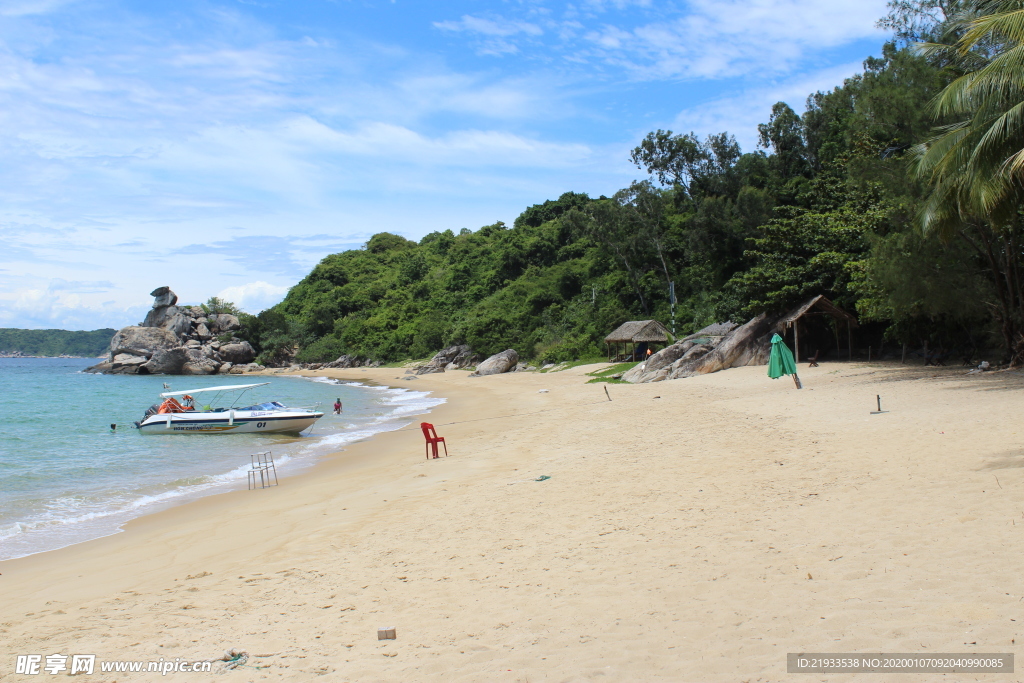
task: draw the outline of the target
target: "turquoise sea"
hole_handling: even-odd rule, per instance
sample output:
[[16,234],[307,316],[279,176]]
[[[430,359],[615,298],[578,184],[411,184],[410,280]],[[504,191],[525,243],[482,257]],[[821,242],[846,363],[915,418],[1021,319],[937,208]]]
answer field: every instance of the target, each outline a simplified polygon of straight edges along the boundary
[[[240,376],[138,376],[94,375],[81,372],[96,359],[0,358],[0,560],[20,557],[115,533],[130,519],[204,495],[247,486],[250,453],[271,451],[281,477],[311,466],[321,456],[380,432],[398,429],[445,400],[422,392],[316,378]],[[244,434],[224,435],[182,434],[141,436],[133,427],[168,382],[174,391],[228,384],[247,384],[266,381],[271,383],[245,393],[245,405],[274,399],[289,406],[304,407],[319,402],[325,416],[301,436]],[[340,397],[345,407],[342,416],[332,415],[332,403]]]

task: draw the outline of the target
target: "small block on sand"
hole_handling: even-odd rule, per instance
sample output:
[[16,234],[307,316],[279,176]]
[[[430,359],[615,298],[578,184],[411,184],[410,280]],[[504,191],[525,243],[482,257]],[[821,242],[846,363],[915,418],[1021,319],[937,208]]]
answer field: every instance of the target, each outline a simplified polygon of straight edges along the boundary
[[396,630],[393,626],[389,628],[378,628],[378,640],[392,640],[396,639]]

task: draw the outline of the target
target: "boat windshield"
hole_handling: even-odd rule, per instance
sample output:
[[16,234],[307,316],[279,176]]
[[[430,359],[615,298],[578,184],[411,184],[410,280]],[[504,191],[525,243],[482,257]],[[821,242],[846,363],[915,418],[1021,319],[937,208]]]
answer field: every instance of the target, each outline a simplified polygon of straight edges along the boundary
[[236,410],[243,411],[264,411],[285,409],[285,406],[279,402],[275,401],[272,401],[241,408],[237,408]]

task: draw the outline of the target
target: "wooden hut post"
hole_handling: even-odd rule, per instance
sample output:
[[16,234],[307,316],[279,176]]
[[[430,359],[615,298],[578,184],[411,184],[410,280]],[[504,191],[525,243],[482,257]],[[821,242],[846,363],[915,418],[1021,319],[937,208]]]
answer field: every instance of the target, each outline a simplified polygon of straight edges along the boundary
[[800,359],[799,354],[799,335],[798,331],[799,323],[799,317],[794,322],[794,345],[795,363],[799,364]]
[[849,319],[847,319],[848,337],[849,359],[852,362],[852,336],[851,327]]

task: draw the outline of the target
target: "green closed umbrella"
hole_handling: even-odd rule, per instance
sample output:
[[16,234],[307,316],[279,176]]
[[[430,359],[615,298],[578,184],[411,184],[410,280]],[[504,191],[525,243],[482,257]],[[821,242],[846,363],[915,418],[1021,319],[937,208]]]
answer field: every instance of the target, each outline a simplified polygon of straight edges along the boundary
[[797,370],[793,354],[785,344],[782,337],[776,333],[771,340],[772,347],[768,367],[768,374],[772,379],[776,379],[784,375],[792,375],[797,388],[801,390],[802,386],[797,374]]

